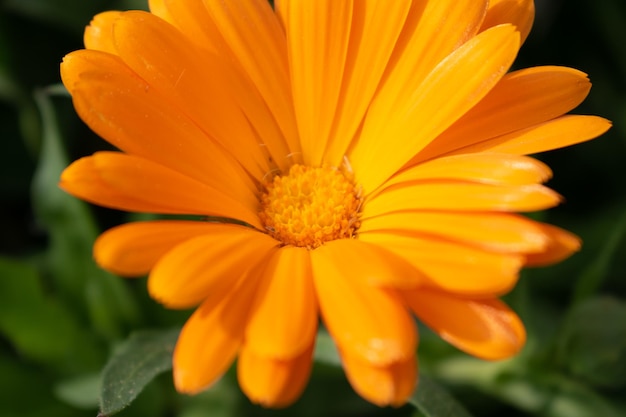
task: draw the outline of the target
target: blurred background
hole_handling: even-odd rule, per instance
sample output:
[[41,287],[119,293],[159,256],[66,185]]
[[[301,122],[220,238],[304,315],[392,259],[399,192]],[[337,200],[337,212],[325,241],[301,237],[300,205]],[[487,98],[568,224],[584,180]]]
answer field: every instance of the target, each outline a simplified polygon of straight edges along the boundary
[[[166,311],[147,297],[144,280],[125,281],[97,269],[91,259],[91,244],[99,232],[135,216],[86,205],[62,193],[56,186],[59,173],[70,161],[108,146],[81,123],[59,84],[59,64],[64,54],[82,47],[82,31],[94,14],[102,10],[147,8],[144,0],[0,0],[0,417],[95,416],[98,411],[102,369],[111,353],[125,348],[123,342],[134,329],[176,329],[189,312]],[[584,240],[583,251],[558,266],[524,272],[520,285],[506,298],[528,325],[529,344],[519,357],[502,363],[486,363],[457,352],[423,329],[420,351],[421,371],[446,389],[476,417],[503,416],[595,417],[626,416],[626,42],[626,1],[536,0],[536,23],[516,62],[516,68],[540,65],[566,65],[587,72],[594,85],[588,99],[574,113],[601,115],[613,121],[614,128],[598,140],[539,156],[556,172],[549,185],[567,198],[563,205],[537,217],[579,234]],[[193,398],[174,394],[170,372],[158,376],[120,416],[323,416],[425,415],[409,406],[394,410],[373,408],[353,394],[338,367],[319,362],[304,397],[292,408],[276,412],[255,408],[243,397],[230,373],[212,390]]]

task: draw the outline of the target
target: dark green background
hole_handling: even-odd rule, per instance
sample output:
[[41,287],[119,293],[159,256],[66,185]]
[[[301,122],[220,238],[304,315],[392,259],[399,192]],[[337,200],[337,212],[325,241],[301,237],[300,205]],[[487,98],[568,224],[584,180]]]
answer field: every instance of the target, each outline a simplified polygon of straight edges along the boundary
[[[98,270],[91,261],[91,243],[100,230],[130,219],[130,215],[84,205],[55,188],[59,172],[71,160],[107,146],[77,119],[69,99],[58,86],[61,56],[82,46],[82,30],[96,12],[109,9],[144,8],[145,2],[137,0],[1,0],[0,11],[0,416],[96,416],[101,371],[106,361],[134,329],[168,329],[181,323],[187,313],[166,311],[147,298],[144,280],[124,281]],[[424,330],[420,350],[422,371],[447,389],[475,416],[527,416],[582,417],[626,416],[626,178],[626,3],[622,0],[551,0],[538,1],[536,24],[516,63],[516,68],[549,64],[570,66],[589,73],[593,86],[590,96],[575,112],[600,115],[613,120],[614,128],[598,140],[539,156],[556,172],[549,185],[567,197],[563,205],[537,217],[573,231],[585,240],[581,253],[558,266],[524,272],[522,281],[507,299],[523,318],[529,330],[529,345],[519,357],[506,363],[484,363],[459,353]],[[422,415],[410,406],[396,410],[372,408],[353,394],[336,366],[320,363],[304,397],[292,408],[273,413],[251,406],[238,390],[231,374],[210,392],[193,398],[175,395],[168,372],[159,376],[121,416],[184,416],[302,415],[307,416]],[[459,415],[434,406],[440,417]]]

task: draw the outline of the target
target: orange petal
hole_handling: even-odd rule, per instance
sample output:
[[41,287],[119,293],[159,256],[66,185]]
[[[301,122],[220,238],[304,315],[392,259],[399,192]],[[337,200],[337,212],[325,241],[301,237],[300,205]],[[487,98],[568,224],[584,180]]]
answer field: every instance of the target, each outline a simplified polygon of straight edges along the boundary
[[217,52],[223,48],[224,44],[218,31],[211,19],[202,1],[186,2],[181,2],[177,0],[149,0],[149,4],[150,12],[174,26],[189,39],[187,40],[211,52]]
[[286,1],[277,3],[277,12],[281,16],[286,30],[289,60],[294,102],[304,161],[307,165],[317,166],[321,164],[325,148],[328,141],[340,93],[350,36],[353,8],[353,2],[345,1],[317,0],[315,1]]
[[413,163],[493,138],[542,123],[560,116],[574,108],[582,102],[589,92],[591,85],[586,75],[574,69],[563,67],[546,66],[519,70],[506,75],[490,92],[486,97],[416,156]]
[[108,52],[114,54],[116,50],[113,44],[112,28],[114,23],[122,14],[122,12],[116,11],[108,11],[97,14],[86,28],[84,34],[84,40],[85,48],[99,51]]
[[242,390],[251,401],[265,407],[280,408],[288,406],[295,402],[302,393],[310,376],[312,365],[313,343],[296,357],[285,360],[259,355],[245,343],[239,354],[237,369],[238,380]]
[[452,179],[490,184],[524,185],[544,182],[551,178],[552,172],[548,166],[538,160],[524,156],[493,153],[479,153],[477,154],[464,154],[437,158],[408,168],[394,176],[384,184],[385,188],[398,184],[412,182],[444,179],[448,180]]
[[[411,318],[398,295],[392,291],[376,287],[367,282],[367,277],[356,276],[352,255],[347,261],[343,257],[343,252],[335,250],[333,245],[328,244],[311,251],[314,281],[322,316],[329,332],[342,349],[360,357],[373,365],[384,366],[405,359],[414,354],[417,342],[416,330]],[[362,257],[359,263],[366,264],[362,260],[368,258]],[[366,268],[358,267],[357,273]],[[394,264],[389,264],[390,270]]]
[[560,262],[569,257],[580,249],[582,242],[577,236],[567,231],[551,225],[539,223],[540,227],[549,239],[547,246],[543,252],[526,255],[526,266],[548,266]]
[[490,251],[510,253],[533,253],[545,251],[549,240],[539,224],[525,217],[507,213],[486,213],[408,211],[404,212],[395,212],[362,220],[358,235],[362,237],[369,232],[411,232],[420,237],[437,236],[449,240],[474,246]]
[[363,219],[391,212],[399,211],[432,210],[455,211],[533,211],[540,210],[555,206],[560,202],[561,198],[557,193],[542,185],[497,185],[436,180],[430,182],[423,182],[402,184],[385,189],[364,203],[362,213]]
[[360,357],[346,352],[341,352],[341,358],[346,375],[351,385],[358,394],[368,401],[381,407],[386,406],[399,407],[405,403],[413,392],[417,383],[417,358],[412,355],[403,360],[397,361],[385,366],[377,366],[364,360]]
[[141,212],[150,212],[165,208],[156,206],[154,202],[146,201],[139,196],[135,195],[128,195],[112,187],[102,179],[96,165],[93,157],[85,157],[73,162],[68,168],[63,171],[59,185],[65,191],[77,197],[96,204],[111,208],[115,208],[123,210]]
[[291,152],[295,154],[292,162],[300,162],[301,151],[299,143],[290,87],[286,40],[283,28],[267,0],[228,1],[216,0],[204,0],[204,4],[211,18],[212,22],[217,28],[240,70],[250,79],[267,104],[283,133]]
[[185,241],[164,255],[153,268],[148,280],[148,291],[153,298],[170,308],[188,308],[196,305],[207,297],[220,298],[233,287],[245,273],[270,256],[273,248],[279,243],[266,235],[245,227],[235,225],[215,224],[210,233]]
[[482,25],[481,31],[500,24],[509,23],[515,25],[521,35],[521,43],[523,43],[530,32],[534,19],[535,13],[534,0],[489,0],[489,6],[485,19]]
[[524,257],[516,254],[496,253],[457,243],[421,236],[415,234],[409,235],[405,230],[398,233],[390,232],[364,233],[359,235],[359,239],[382,247],[409,263],[423,275],[422,285],[464,295],[473,296],[491,296],[508,292],[517,282],[519,271],[523,264]]
[[341,239],[327,242],[324,249],[328,258],[338,265],[350,265],[350,274],[360,282],[367,285],[396,288],[413,288],[421,284],[420,273],[404,260],[385,250],[384,246],[374,245],[358,239]]
[[477,300],[456,298],[446,294],[424,290],[417,290],[404,293],[405,299],[418,318],[436,332],[445,340],[463,351],[480,358],[492,360],[507,358],[516,354],[522,349],[526,339],[524,327],[518,316],[503,303],[497,299]]
[[180,243],[198,236],[211,233],[214,223],[195,221],[149,221],[124,224],[108,230],[99,236],[94,245],[94,254],[96,261],[101,267],[119,275],[130,276],[137,276],[147,274],[160,258]]
[[[342,166],[344,156],[358,129],[377,89],[399,35],[403,28],[413,2],[401,1],[366,0],[353,2],[352,19],[350,25],[350,37],[339,99],[334,116],[333,128],[327,144],[323,163],[332,166]],[[329,70],[324,69],[324,74]]]
[[[369,111],[392,113],[398,104],[409,101],[412,94],[422,83],[427,76],[443,59],[476,34],[487,10],[487,1],[465,0],[440,0],[436,1],[413,1],[403,27],[392,54],[379,90],[376,101],[395,104],[390,108],[385,108],[375,102]],[[395,3],[410,3],[408,2],[392,2]]]
[[60,66],[60,73],[63,84],[72,96],[84,73],[90,73],[90,69],[109,65],[122,73],[132,77],[133,75],[132,71],[124,65],[120,58],[110,53],[94,50],[77,50],[65,55]]
[[358,181],[363,187],[366,193],[373,190],[397,171],[415,155],[484,97],[505,73],[515,58],[519,45],[519,35],[512,26],[503,25],[488,30],[468,41],[445,58],[411,94],[405,101],[397,103],[377,97],[365,120],[361,135],[349,157]]
[[283,360],[291,360],[313,344],[317,328],[318,318],[318,308],[313,283],[309,251],[304,248],[286,246],[277,250],[267,263],[258,292],[257,301],[253,308],[250,320],[246,329],[246,348],[255,355]]
[[65,83],[72,95],[76,110],[86,124],[107,141],[126,152],[152,160],[212,186],[232,196],[254,205],[256,187],[236,161],[202,131],[171,102],[167,100],[148,84],[134,73],[116,57],[99,51],[81,50],[66,56],[61,68],[63,73],[68,73],[68,81],[78,80],[74,84]]
[[595,116],[567,115],[547,122],[501,136],[463,148],[455,152],[462,153],[481,152],[490,151],[523,155],[537,153],[564,147],[590,140],[604,134],[611,126],[611,122],[603,118]]
[[249,315],[249,308],[254,296],[257,280],[253,277],[249,277],[219,298],[213,297],[204,302],[193,314],[183,327],[177,342],[173,356],[173,370],[174,382],[177,392],[195,394],[207,388],[220,378],[234,360],[242,343],[244,328]]
[[60,187],[79,198],[108,207],[125,210],[167,214],[186,214],[209,215],[235,218],[261,228],[255,208],[246,208],[238,201],[211,187],[163,166],[142,158],[115,152],[98,152],[92,156],[83,158],[70,165],[61,175]]
[[[221,83],[222,90],[228,93],[228,100],[236,102],[247,119],[246,124],[251,124],[258,135],[257,142],[264,145],[262,149],[267,150],[280,169],[287,170],[289,165],[293,162],[293,157],[289,156],[291,152],[273,114],[240,63],[223,38],[218,27],[202,1],[182,2],[178,0],[159,0],[156,14],[165,19],[177,28],[186,38],[183,44],[192,44],[208,53],[211,58],[202,65],[211,69],[212,76],[210,80],[205,76],[202,84],[211,84],[219,88]],[[209,108],[222,102],[209,94],[204,99],[212,102]],[[215,117],[212,111],[204,112],[217,122],[224,123],[219,117]],[[291,125],[295,132],[295,122],[291,120]]]
[[186,40],[182,34],[170,25],[148,13],[137,11],[124,13],[115,23],[113,33],[115,46],[121,59],[153,88],[163,95],[163,99],[174,103],[204,131],[221,145],[254,176],[260,180],[271,168],[247,119],[232,96],[231,78],[216,56],[211,56]]

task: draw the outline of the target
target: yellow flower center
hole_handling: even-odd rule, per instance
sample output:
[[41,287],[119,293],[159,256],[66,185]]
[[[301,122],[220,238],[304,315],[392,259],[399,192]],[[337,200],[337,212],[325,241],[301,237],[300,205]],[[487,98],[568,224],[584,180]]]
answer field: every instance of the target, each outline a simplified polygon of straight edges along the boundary
[[340,170],[329,167],[309,167],[301,165],[293,165],[287,174],[274,177],[261,196],[260,219],[270,235],[284,244],[313,249],[330,240],[350,238],[354,235],[359,225],[358,214],[360,203],[359,193],[352,182]]

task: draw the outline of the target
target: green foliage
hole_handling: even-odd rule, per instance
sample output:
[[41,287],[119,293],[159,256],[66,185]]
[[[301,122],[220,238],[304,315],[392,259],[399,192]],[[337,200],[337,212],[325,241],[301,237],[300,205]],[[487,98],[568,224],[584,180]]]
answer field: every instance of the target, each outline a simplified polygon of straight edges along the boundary
[[[12,344],[17,351],[26,358],[62,369],[69,369],[82,362],[86,365],[97,365],[93,357],[98,351],[88,331],[81,328],[74,315],[55,297],[46,296],[42,283],[35,269],[28,264],[0,259],[0,320],[0,331]],[[90,345],[90,349],[84,349]]]
[[172,365],[172,355],[179,330],[161,332],[157,331],[133,333],[126,343],[119,348],[109,361],[103,371],[101,396],[100,413],[103,416],[111,415],[120,411],[128,406],[154,377],[161,373],[171,369]]
[[91,246],[98,233],[91,214],[85,204],[63,192],[57,185],[62,171],[69,163],[62,146],[58,127],[50,98],[42,91],[37,91],[35,97],[43,120],[42,143],[39,163],[33,179],[33,200],[38,218],[46,227],[50,237],[50,246],[47,254],[46,265],[53,279],[57,280],[58,287],[66,292],[67,297],[73,299],[75,304],[79,305],[90,318],[97,333],[112,340],[122,335],[122,324],[136,321],[138,312],[127,289],[118,278],[105,272],[93,263],[91,255]]
[[430,378],[423,375],[419,379],[419,386],[412,396],[409,401],[412,404],[421,412],[424,417],[471,417],[469,413],[444,389]]
[[558,341],[559,356],[568,370],[572,374],[596,387],[603,388],[621,389],[626,388],[626,303],[612,297],[604,296],[592,298],[574,307],[569,313]]

